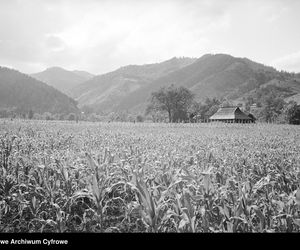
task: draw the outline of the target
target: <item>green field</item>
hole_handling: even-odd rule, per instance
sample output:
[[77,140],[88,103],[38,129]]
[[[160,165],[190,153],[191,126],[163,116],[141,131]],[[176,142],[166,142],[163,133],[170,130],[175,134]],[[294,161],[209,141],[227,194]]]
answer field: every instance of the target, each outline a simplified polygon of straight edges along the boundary
[[299,232],[300,226],[299,208],[295,197],[299,183],[300,171],[300,126],[261,124],[161,124],[139,123],[106,123],[0,120],[0,232]]

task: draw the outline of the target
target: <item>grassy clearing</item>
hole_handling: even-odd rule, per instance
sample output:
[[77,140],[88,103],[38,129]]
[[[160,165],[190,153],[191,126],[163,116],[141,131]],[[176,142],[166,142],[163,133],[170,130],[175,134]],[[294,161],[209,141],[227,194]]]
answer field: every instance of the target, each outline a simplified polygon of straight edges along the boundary
[[300,174],[300,127],[284,125],[238,124],[180,124],[84,123],[32,121],[18,121],[0,120],[0,232],[299,232],[300,224],[299,208],[296,197]]

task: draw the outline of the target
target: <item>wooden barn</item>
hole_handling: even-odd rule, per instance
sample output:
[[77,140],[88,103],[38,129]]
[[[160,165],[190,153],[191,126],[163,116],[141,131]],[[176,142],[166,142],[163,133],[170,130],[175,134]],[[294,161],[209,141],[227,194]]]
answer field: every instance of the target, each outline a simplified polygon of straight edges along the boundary
[[251,114],[246,114],[238,107],[221,107],[216,113],[209,118],[210,121],[220,121],[230,123],[251,123],[255,122],[255,119],[253,115]]

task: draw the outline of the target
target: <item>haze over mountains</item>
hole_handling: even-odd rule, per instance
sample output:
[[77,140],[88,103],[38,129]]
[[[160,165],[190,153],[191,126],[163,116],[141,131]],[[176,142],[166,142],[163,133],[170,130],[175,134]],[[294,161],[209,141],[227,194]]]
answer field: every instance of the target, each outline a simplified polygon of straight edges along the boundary
[[71,94],[70,90],[76,86],[77,85],[88,80],[94,76],[91,73],[83,71],[76,70],[72,71],[66,70],[62,68],[58,67],[50,67],[52,68],[48,68],[44,71],[38,73],[32,74],[30,75],[36,79],[42,81],[66,94],[70,96]]
[[[5,106],[15,105],[7,93],[15,93],[19,87],[23,89],[17,102],[24,103],[31,102],[32,96],[25,94],[25,92],[39,93],[44,98],[36,99],[44,108],[40,109],[37,104],[37,110],[55,110],[51,106],[43,106],[46,97],[50,92],[54,96],[59,96],[60,101],[53,99],[52,105],[66,105],[66,109],[73,111],[76,105],[75,101],[58,91],[63,92],[76,100],[79,108],[87,107],[96,112],[126,111],[135,112],[144,112],[152,92],[169,85],[184,86],[191,90],[196,96],[196,100],[203,100],[207,97],[225,98],[236,103],[243,102],[258,90],[270,86],[275,88],[279,96],[288,100],[300,101],[300,74],[280,72],[274,68],[257,63],[245,58],[239,58],[224,54],[207,54],[199,58],[174,58],[160,63],[140,65],[129,65],[103,75],[94,76],[86,71],[70,71],[57,67],[53,67],[39,73],[34,74],[30,77],[16,71],[0,68],[0,90],[1,96],[0,107]],[[31,77],[38,78],[39,82]]]
[[71,90],[73,96],[78,102],[80,107],[85,106],[91,106],[101,110],[109,111],[116,110],[122,100],[138,90],[152,84],[153,81],[169,74],[195,62],[196,58],[173,58],[161,63],[141,65],[131,65],[123,67],[115,71],[102,75],[97,76],[84,83],[77,86]]

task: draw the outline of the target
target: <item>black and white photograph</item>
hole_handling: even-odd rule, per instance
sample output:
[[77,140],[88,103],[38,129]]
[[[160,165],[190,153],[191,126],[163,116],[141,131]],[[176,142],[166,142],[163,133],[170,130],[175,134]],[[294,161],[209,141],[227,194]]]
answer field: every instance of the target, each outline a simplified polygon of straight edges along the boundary
[[6,246],[43,245],[50,246],[72,244],[67,234],[86,235],[146,235],[181,235],[187,233],[201,235],[229,235],[237,233],[265,234],[300,233],[300,1],[296,0],[0,0],[0,248]]

